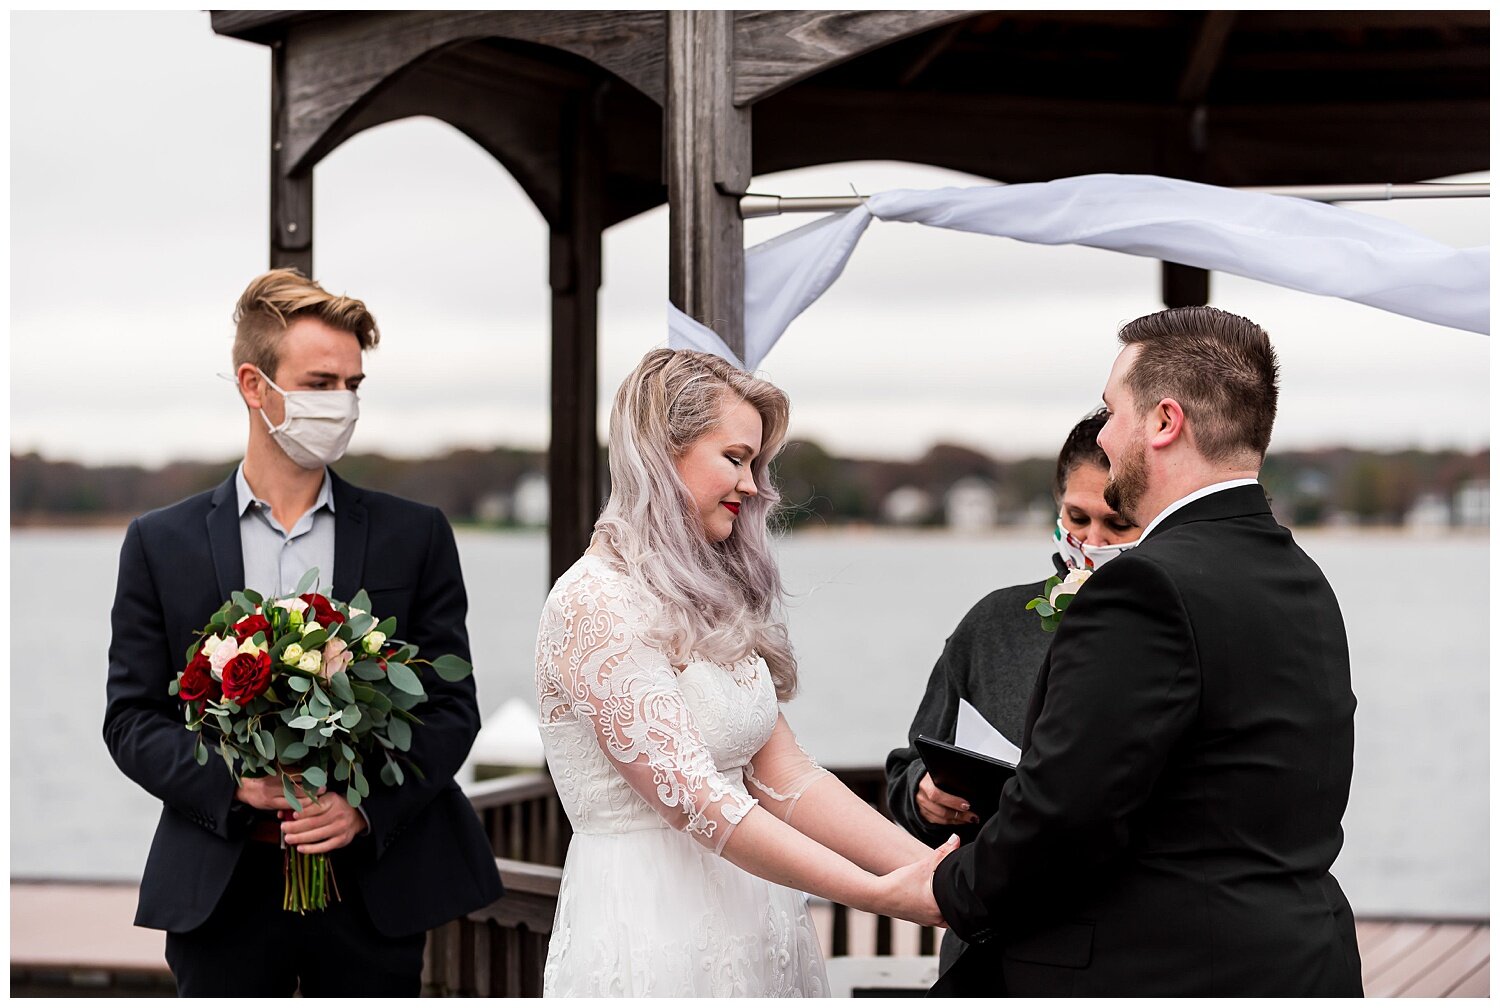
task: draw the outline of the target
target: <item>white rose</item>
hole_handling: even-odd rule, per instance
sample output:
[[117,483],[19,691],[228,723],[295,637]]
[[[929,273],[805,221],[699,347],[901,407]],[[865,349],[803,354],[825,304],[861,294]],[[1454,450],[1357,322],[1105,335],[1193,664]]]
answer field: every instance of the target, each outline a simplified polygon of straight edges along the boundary
[[367,614],[367,611],[353,606],[348,606],[348,613],[351,618]]
[[1083,585],[1089,578],[1093,572],[1087,569],[1079,569],[1071,570],[1060,584],[1054,587],[1049,596],[1049,603],[1056,607],[1059,598],[1064,595],[1076,595]]
[[300,670],[308,672],[317,672],[321,665],[322,656],[320,651],[316,650],[311,650],[303,653],[296,665]]
[[374,654],[378,653],[380,649],[386,642],[386,635],[379,631],[372,631],[363,638],[362,646],[367,653]]
[[303,649],[299,643],[293,642],[284,649],[282,657],[283,662],[290,665],[297,665],[299,660],[303,657],[304,653]]
[[262,646],[257,644],[251,639],[247,639],[237,648],[237,653],[242,654],[257,654],[265,650]]
[[302,613],[309,605],[299,597],[294,596],[289,598],[275,599],[274,605],[292,612]]
[[305,636],[317,630],[322,629],[321,625],[314,621],[311,621],[304,624],[301,629],[301,634]]

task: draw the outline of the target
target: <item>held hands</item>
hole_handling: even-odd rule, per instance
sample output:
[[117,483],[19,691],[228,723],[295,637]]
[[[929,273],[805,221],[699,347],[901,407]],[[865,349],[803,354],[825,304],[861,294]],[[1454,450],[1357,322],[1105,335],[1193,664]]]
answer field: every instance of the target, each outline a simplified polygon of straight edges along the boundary
[[365,819],[339,792],[326,793],[325,789],[319,789],[319,795],[303,803],[303,809],[281,824],[284,840],[303,854],[319,854],[331,852],[346,846],[365,829]]
[[880,877],[881,892],[877,912],[928,926],[946,927],[933,894],[932,876],[940,862],[959,847],[960,838],[955,834],[944,844],[915,861]]
[[923,775],[915,794],[915,803],[922,818],[930,824],[948,826],[978,823],[980,818],[971,811],[969,803],[964,799],[941,790],[934,784],[931,774]]
[[303,807],[302,812],[293,812],[291,804],[285,799],[279,776],[253,778],[241,778],[234,798],[241,803],[260,809],[277,811],[282,819],[281,828],[284,839],[304,854],[327,853],[346,846],[366,829],[366,821],[339,793],[328,793],[325,787],[309,795],[298,782],[297,796]]

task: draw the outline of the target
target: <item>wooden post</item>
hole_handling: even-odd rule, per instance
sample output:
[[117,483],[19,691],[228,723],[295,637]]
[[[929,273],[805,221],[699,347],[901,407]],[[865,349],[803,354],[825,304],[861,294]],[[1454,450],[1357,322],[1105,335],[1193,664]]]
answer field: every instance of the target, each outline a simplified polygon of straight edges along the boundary
[[290,89],[287,73],[286,44],[284,39],[272,43],[270,195],[270,264],[271,268],[294,267],[312,279],[312,219],[313,199],[311,170],[295,176],[289,174],[288,153],[286,140],[289,135],[289,116],[287,99]]
[[1210,270],[1163,260],[1161,264],[1162,270],[1162,287],[1161,296],[1164,306],[1168,308],[1205,305],[1209,303],[1210,287]]
[[596,90],[574,94],[564,104],[559,126],[562,137],[562,220],[553,223],[550,236],[550,281],[552,295],[551,409],[552,425],[548,456],[549,514],[549,584],[562,575],[586,549],[600,503],[597,425],[597,307],[602,268],[603,195],[600,108],[602,93]]
[[735,353],[743,357],[744,254],[742,225],[737,200],[749,188],[751,164],[750,109],[734,106],[734,14],[730,11],[672,10],[667,12],[667,92],[665,106],[666,171],[669,202],[669,297],[681,310],[715,330]]

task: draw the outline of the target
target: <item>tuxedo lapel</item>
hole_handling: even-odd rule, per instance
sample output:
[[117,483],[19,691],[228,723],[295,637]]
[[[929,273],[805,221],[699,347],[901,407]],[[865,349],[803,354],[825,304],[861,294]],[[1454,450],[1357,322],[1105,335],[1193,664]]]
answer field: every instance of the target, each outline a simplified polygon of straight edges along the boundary
[[333,597],[345,601],[352,599],[362,586],[368,533],[367,511],[362,502],[362,491],[338,477],[330,468],[329,474],[333,484],[335,527],[335,561]]
[[242,546],[240,536],[235,475],[231,476],[214,491],[205,521],[220,599],[228,599],[232,593],[245,589]]

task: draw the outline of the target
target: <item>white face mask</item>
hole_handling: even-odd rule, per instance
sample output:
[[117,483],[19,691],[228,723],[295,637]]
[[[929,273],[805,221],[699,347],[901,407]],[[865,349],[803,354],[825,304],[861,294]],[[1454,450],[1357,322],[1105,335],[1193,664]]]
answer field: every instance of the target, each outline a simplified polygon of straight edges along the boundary
[[263,408],[259,411],[272,437],[293,462],[305,469],[316,469],[336,462],[344,455],[359,415],[357,393],[347,390],[323,391],[284,391],[258,368],[266,382],[283,396],[285,405],[284,421],[278,426],[272,425]]
[[1131,542],[1097,546],[1083,543],[1066,530],[1060,517],[1053,535],[1054,547],[1069,568],[1075,570],[1081,569],[1096,570],[1112,559],[1136,545],[1136,542]]

